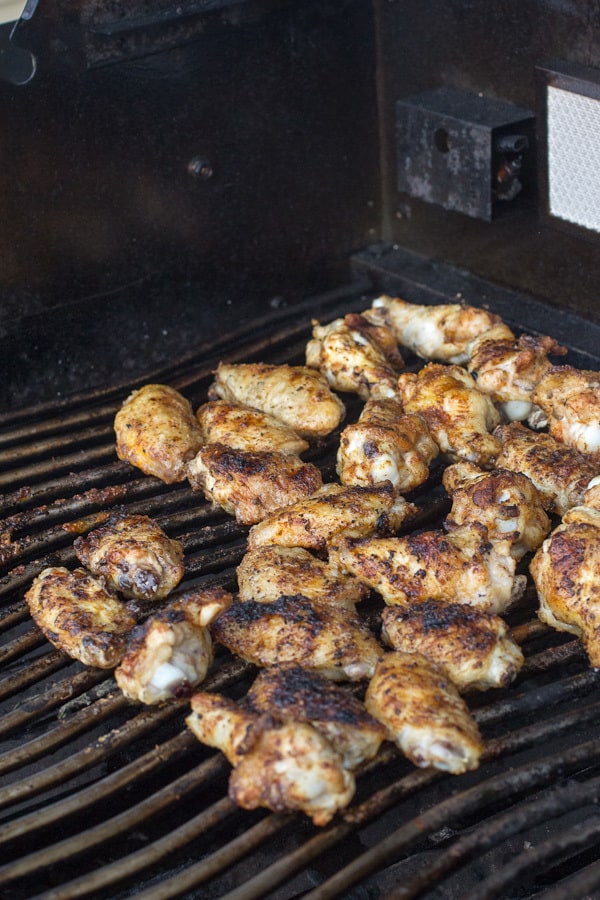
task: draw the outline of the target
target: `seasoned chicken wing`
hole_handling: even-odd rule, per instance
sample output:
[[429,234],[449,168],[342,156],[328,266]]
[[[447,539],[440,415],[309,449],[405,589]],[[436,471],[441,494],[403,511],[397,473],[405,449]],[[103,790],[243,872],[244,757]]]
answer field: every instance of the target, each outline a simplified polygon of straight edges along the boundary
[[393,396],[395,392],[397,373],[405,365],[399,353],[396,340],[393,334],[385,325],[375,326],[359,314],[349,314],[324,326],[313,320],[313,338],[306,346],[306,365],[320,370],[332,388],[339,391],[356,393],[366,401],[374,388],[379,396]]
[[509,541],[511,555],[519,561],[525,554],[538,548],[550,530],[551,523],[544,509],[544,500],[527,475],[501,468],[486,473],[471,463],[455,463],[446,469],[442,478],[444,486],[453,499],[452,508],[446,520],[446,527],[450,530],[458,526],[480,523],[486,527],[490,541]]
[[317,371],[308,367],[283,365],[279,366],[255,363],[232,365],[221,363],[218,367],[215,380],[209,391],[209,399],[222,399],[241,403],[272,415],[302,437],[309,439],[324,437],[337,427],[345,414],[345,408],[341,400],[331,391],[325,378]]
[[543,498],[546,508],[562,516],[570,508],[581,503],[584,494],[590,482],[598,472],[598,468],[591,458],[560,443],[548,434],[534,432],[519,423],[514,422],[496,429],[495,434],[501,442],[501,451],[496,460],[497,467],[523,473],[531,480]]
[[419,653],[403,653],[398,651],[388,653],[379,661],[366,693],[365,704],[369,713],[385,725],[388,730],[389,737],[414,764],[420,767],[431,766],[456,775],[477,768],[484,746],[480,733],[463,699],[442,670]]
[[267,716],[260,716],[221,696],[198,693],[191,698],[192,713],[186,720],[190,729],[201,742],[222,750],[234,766],[229,783],[229,795],[241,808],[252,809],[265,807],[275,812],[302,810],[317,825],[326,825],[337,811],[347,806],[356,791],[353,774],[345,767],[341,756],[321,733],[305,722],[280,723]]
[[418,652],[440,667],[459,690],[484,690],[495,687],[507,687],[515,678],[524,662],[522,651],[510,635],[508,627],[501,617],[458,603],[446,603],[430,600],[404,608],[389,606],[382,611],[382,636],[385,642],[394,649],[408,653]]
[[240,602],[252,600],[261,603],[271,603],[283,596],[301,594],[312,602],[354,610],[357,603],[367,596],[369,589],[354,577],[334,573],[329,565],[302,548],[265,545],[248,550],[237,569]]
[[382,534],[392,533],[400,528],[401,524],[415,512],[415,507],[396,494],[390,482],[384,482],[374,487],[345,487],[335,484],[325,484],[310,498],[291,505],[286,509],[267,518],[251,529],[248,540],[249,548],[267,544],[303,547],[307,549],[324,550],[332,539],[338,536],[361,536],[375,533]]
[[381,649],[377,640],[357,616],[346,609],[314,604],[302,595],[280,597],[274,603],[238,602],[222,613],[211,627],[213,637],[242,659],[262,667],[285,665],[296,665],[309,669],[333,680],[359,680],[370,677]]
[[62,567],[51,567],[43,570],[34,580],[25,596],[32,618],[48,640],[56,647],[86,665],[102,668],[112,668],[117,665],[125,652],[128,634],[136,624],[136,619],[122,602],[106,587],[103,579],[94,576],[82,569],[70,571]]
[[330,549],[330,558],[334,566],[359,578],[382,595],[387,604],[407,607],[431,599],[446,602],[458,602],[494,613],[502,613],[521,597],[525,588],[526,576],[515,575],[516,561],[511,555],[508,541],[493,544],[489,541],[485,527],[480,525],[461,526],[447,534],[442,531],[429,531],[397,538],[340,539]]
[[368,399],[357,423],[346,426],[341,435],[337,459],[337,472],[343,485],[371,486],[389,480],[398,492],[404,493],[414,489],[425,482],[429,476],[429,464],[440,452],[432,437],[424,418],[416,414],[405,414],[399,399]]
[[533,393],[533,399],[547,416],[550,434],[556,439],[582,453],[589,454],[597,466],[600,465],[600,372],[577,369],[571,366],[554,366],[549,368],[537,384]]
[[81,563],[93,573],[104,577],[109,587],[122,593],[125,597],[146,600],[158,600],[167,596],[180,582],[184,574],[183,547],[180,542],[169,538],[155,521],[145,515],[114,514],[104,525],[85,536],[78,537],[74,543],[75,552]]
[[257,451],[273,451],[293,455],[299,455],[309,447],[309,443],[273,416],[239,403],[217,400],[206,403],[197,410],[196,415],[202,432],[203,444],[220,443],[233,449]]
[[468,344],[478,335],[501,323],[500,317],[484,309],[461,304],[446,304],[431,306],[412,304],[400,299],[383,295],[373,301],[372,308],[364,313],[365,317],[377,324],[384,324],[391,328],[400,344],[410,349],[417,355],[425,359],[459,364],[468,361]]
[[505,325],[495,327],[476,338],[469,346],[468,372],[475,377],[479,389],[490,396],[500,407],[507,419],[521,421],[533,416],[539,424],[541,410],[533,404],[532,395],[534,388],[551,365],[548,355],[563,355],[568,351],[550,336],[521,335],[517,340]]
[[543,543],[530,564],[530,570],[538,593],[540,605],[538,615],[541,620],[557,630],[570,632],[580,637],[593,667],[600,667],[600,511],[589,507],[574,507],[566,513],[562,522]]
[[476,463],[483,467],[491,466],[500,449],[499,441],[489,433],[501,420],[490,397],[478,390],[475,381],[464,369],[456,365],[427,364],[418,374],[406,373],[400,376],[398,382],[400,396],[407,413],[418,413],[424,418],[437,445],[453,462],[462,459]]
[[301,667],[280,667],[262,670],[243,702],[257,713],[270,715],[282,722],[307,722],[326,737],[342,757],[346,768],[354,770],[362,763],[374,757],[386,735],[385,728],[368,714],[363,704],[343,687]]
[[203,491],[206,498],[236,517],[237,521],[243,524],[251,524],[259,522],[275,511],[294,504],[301,499],[313,495],[322,485],[321,473],[317,467],[309,463],[304,463],[299,457],[270,451],[246,451],[232,449],[222,444],[207,444],[188,465],[188,476],[193,489]]
[[137,467],[147,474],[155,476],[168,484],[185,480],[186,474],[186,463],[199,451],[202,441],[200,428],[188,400],[170,386],[157,384],[148,384],[128,396],[115,418],[116,450],[119,458]]

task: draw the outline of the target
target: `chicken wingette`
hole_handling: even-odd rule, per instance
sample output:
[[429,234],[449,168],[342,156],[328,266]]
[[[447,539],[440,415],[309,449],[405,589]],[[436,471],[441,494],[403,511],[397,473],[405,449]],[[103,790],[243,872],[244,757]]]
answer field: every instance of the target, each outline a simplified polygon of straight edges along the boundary
[[333,680],[359,680],[370,677],[381,649],[377,640],[356,614],[344,608],[314,604],[302,595],[281,597],[273,603],[237,602],[219,616],[211,627],[213,637],[242,659],[261,667],[295,665],[309,669]]
[[146,600],[159,600],[167,596],[180,582],[184,574],[183,547],[180,542],[169,538],[156,522],[146,516],[121,514],[112,515],[104,525],[75,540],[74,550],[81,563],[94,574],[103,576],[109,586],[128,598]]
[[324,326],[313,320],[313,338],[306,346],[306,364],[322,373],[332,388],[339,391],[356,393],[365,401],[374,389],[378,396],[393,396],[398,372],[403,368],[404,362],[398,351],[397,342],[392,332],[385,325],[375,326],[358,314],[349,314]]
[[373,534],[388,534],[398,530],[403,522],[415,512],[415,507],[396,493],[390,482],[384,482],[371,488],[361,487],[345,487],[335,484],[325,484],[312,496],[266,518],[251,529],[248,540],[249,548],[267,544],[301,547],[316,550],[324,550],[330,541],[341,535],[356,537]]
[[325,437],[339,425],[345,413],[345,408],[342,402],[330,389],[326,379],[316,370],[308,367],[283,365],[279,366],[256,363],[232,365],[220,363],[215,374],[215,380],[209,390],[209,400],[222,399],[241,403],[272,415],[307,440]]
[[600,372],[577,369],[571,366],[555,366],[550,368],[538,382],[533,393],[533,399],[547,416],[549,431],[554,438],[582,453],[590,455],[596,466],[600,466]]
[[486,527],[490,541],[509,541],[511,555],[518,561],[527,553],[537,549],[550,530],[551,523],[544,509],[544,501],[540,493],[526,475],[506,469],[498,469],[486,472],[470,463],[458,463],[446,468],[442,480],[445,488],[452,498],[452,508],[446,519],[446,527],[451,530],[457,526],[480,523]]
[[206,403],[197,410],[196,415],[201,429],[203,444],[220,443],[233,449],[257,451],[274,451],[298,456],[309,447],[309,443],[273,416],[242,404],[223,400],[214,400]]
[[248,550],[237,569],[240,602],[253,601],[261,603],[272,603],[282,596],[301,594],[312,602],[354,610],[357,603],[367,596],[369,589],[354,577],[334,573],[329,565],[302,548],[265,545]]
[[70,571],[63,567],[51,567],[43,570],[34,580],[25,596],[32,618],[48,640],[56,647],[86,665],[101,668],[113,668],[119,663],[126,649],[128,634],[136,624],[136,619],[114,593],[107,588],[103,579],[95,576],[82,569]]
[[491,467],[500,449],[500,442],[489,433],[500,421],[499,415],[490,397],[480,391],[472,377],[460,366],[429,363],[418,374],[406,373],[400,376],[398,382],[398,391],[406,413],[418,413],[425,419],[434,440],[443,454],[453,461],[464,460],[473,462],[483,467]]
[[248,451],[232,449],[222,444],[215,443],[204,446],[188,464],[188,475],[192,489],[203,491],[206,499],[220,506],[243,524],[252,524],[260,522],[270,514],[314,494],[323,483],[319,469],[311,463],[306,463],[296,456],[268,451]]
[[149,384],[130,394],[115,417],[116,449],[119,458],[141,469],[145,474],[154,475],[168,484],[186,480],[186,463],[199,451],[202,441],[200,428],[189,401],[169,385]]
[[513,681],[523,664],[524,658],[521,649],[511,636],[507,625],[501,617],[458,603],[445,603],[430,600],[404,608],[389,605],[382,612],[382,638],[393,649],[409,653],[418,652],[441,668],[459,690],[484,690],[495,687],[506,687]]
[[598,465],[594,463],[590,457],[560,443],[549,434],[535,432],[516,422],[496,428],[495,434],[501,442],[501,451],[496,460],[496,466],[525,474],[532,482],[542,496],[546,508],[563,516],[571,507],[579,505],[590,482],[598,473]]
[[320,732],[305,722],[278,722],[271,717],[254,713],[220,695],[197,693],[191,699],[192,712],[186,720],[189,728],[201,742],[221,750],[234,767],[229,783],[229,797],[243,809],[268,808],[275,812],[302,811],[318,826],[326,825],[339,810],[347,806],[355,792],[354,776],[344,765],[343,758]]
[[456,527],[452,532],[432,531],[393,538],[340,539],[330,548],[330,560],[339,570],[356,576],[382,595],[386,603],[405,607],[431,599],[446,602],[459,602],[498,614],[504,612],[521,597],[525,588],[526,576],[515,575],[516,561],[511,555],[508,541],[493,544],[489,541],[485,527],[480,525]]
[[429,476],[429,464],[439,453],[439,449],[432,437],[424,418],[415,414],[406,414],[398,399],[368,399],[357,423],[346,426],[342,432],[337,457],[337,472],[343,485],[351,486],[371,486],[388,480],[400,494],[411,491],[426,481]]
[[414,764],[420,767],[432,766],[440,770],[458,774],[477,768],[484,749],[484,745],[477,726],[456,688],[442,670],[419,653],[404,653],[398,651],[388,653],[380,659],[368,687],[365,699],[366,710],[387,728],[389,737]]
[[377,324],[387,325],[393,332],[401,345],[408,348],[421,358],[459,364],[466,362],[468,358],[468,345],[474,338],[502,322],[500,317],[484,309],[461,304],[446,304],[431,306],[412,304],[400,299],[383,295],[373,301],[372,308],[364,313],[365,317]]
[[129,637],[126,651],[115,673],[117,684],[128,699],[151,705],[170,699],[190,696],[194,688],[203,681],[213,660],[212,640],[207,626],[231,603],[232,597],[224,591],[215,588],[204,595],[186,595],[150,617],[142,624],[133,629]]

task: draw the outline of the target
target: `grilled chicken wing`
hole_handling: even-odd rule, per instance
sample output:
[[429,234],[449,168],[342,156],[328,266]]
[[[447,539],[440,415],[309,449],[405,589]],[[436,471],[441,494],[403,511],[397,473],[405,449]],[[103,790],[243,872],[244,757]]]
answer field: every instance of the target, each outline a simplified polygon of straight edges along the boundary
[[302,437],[309,439],[324,437],[337,427],[345,414],[344,404],[330,389],[326,379],[318,372],[308,367],[280,365],[250,364],[229,365],[221,363],[218,367],[215,380],[209,391],[209,399],[222,399],[241,403],[272,415]]
[[332,388],[339,391],[356,393],[365,401],[375,388],[379,396],[394,396],[397,373],[405,364],[399,353],[394,335],[386,326],[375,326],[358,314],[350,314],[341,319],[337,319],[324,327],[313,320],[313,338],[308,344],[306,350],[306,365],[320,370]]
[[582,453],[590,454],[597,467],[600,463],[600,372],[585,370],[579,370],[571,366],[555,366],[550,368],[539,381],[533,393],[533,398],[547,416],[550,434],[558,440]]
[[479,391],[473,378],[460,366],[455,365],[427,364],[418,374],[406,373],[400,376],[398,381],[399,393],[407,413],[418,413],[424,418],[437,445],[453,461],[464,459],[485,467],[491,466],[500,448],[499,441],[489,433],[501,420],[489,396]]
[[355,578],[334,573],[329,565],[302,548],[264,545],[248,550],[237,570],[240,602],[255,601],[259,603],[272,603],[282,596],[301,594],[311,602],[354,610],[357,603],[364,599],[369,592],[368,588]]
[[360,680],[371,676],[376,661],[381,652],[381,648],[374,636],[355,614],[346,609],[313,604],[303,595],[281,597],[273,603],[239,602],[234,604],[218,618],[211,628],[213,637],[241,658],[261,667],[285,665],[298,665],[316,672],[333,680]]
[[440,667],[460,691],[472,689],[481,690],[496,687],[506,687],[514,680],[524,661],[521,649],[511,637],[507,625],[501,617],[458,603],[443,603],[431,600],[405,608],[389,606],[382,611],[382,636],[385,642],[394,649],[408,653],[417,652]]
[[314,494],[322,484],[321,473],[317,467],[309,463],[305,463],[298,457],[270,451],[251,451],[235,450],[221,444],[207,444],[188,465],[188,476],[193,489],[203,491],[207,499],[220,506],[227,512],[236,516],[237,521],[243,524],[257,523],[273,512]]
[[116,449],[119,458],[137,467],[147,474],[155,476],[168,484],[185,480],[186,474],[186,464],[199,450],[202,442],[200,428],[188,400],[168,385],[149,384],[130,394],[115,417]]
[[600,668],[600,511],[589,507],[574,507],[566,513],[562,522],[543,543],[530,564],[530,570],[538,593],[540,604],[538,615],[541,620],[558,630],[570,632],[581,638],[592,666]]
[[589,457],[556,441],[551,435],[544,433],[535,433],[519,423],[514,422],[496,429],[495,434],[501,441],[501,451],[495,462],[498,467],[525,474],[533,483],[542,497],[546,508],[562,516],[570,508],[581,503],[584,494],[590,482],[598,473],[598,467]]
[[343,535],[354,537],[376,533],[384,534],[396,531],[407,518],[414,513],[415,507],[396,494],[389,481],[372,488],[358,487],[345,487],[335,484],[326,484],[308,499],[299,501],[286,509],[267,518],[251,529],[248,540],[249,548],[267,544],[303,547],[307,549],[324,550],[333,538]]
[[438,769],[456,774],[477,768],[484,746],[476,724],[462,698],[442,670],[419,653],[404,653],[396,651],[388,653],[379,661],[366,693],[365,704],[368,712],[388,729],[389,737],[414,764],[420,767],[432,766]]
[[479,389],[490,396],[500,407],[507,419],[522,421],[534,415],[536,423],[540,421],[540,409],[533,404],[532,395],[534,388],[551,365],[548,355],[562,355],[568,351],[549,336],[522,335],[517,339],[505,325],[495,327],[476,338],[469,347],[468,371],[475,377]]
[[459,364],[468,361],[468,344],[477,336],[502,322],[500,317],[483,309],[461,304],[445,304],[433,306],[423,306],[409,303],[403,300],[383,295],[373,301],[372,308],[364,313],[370,321],[390,327],[400,344],[410,349],[417,355],[425,359]]
[[346,689],[299,666],[262,670],[245,699],[245,704],[257,713],[270,715],[282,722],[306,722],[326,737],[342,757],[346,768],[354,770],[362,763],[374,757],[386,735],[384,727],[367,713],[363,704]]
[[525,554],[538,548],[550,530],[551,523],[544,510],[544,500],[527,475],[501,468],[486,473],[470,463],[458,463],[446,468],[442,479],[445,488],[452,498],[453,504],[445,524],[450,530],[458,526],[481,523],[487,528],[490,541],[509,541],[511,555],[519,561]]
[[265,807],[275,812],[300,810],[310,816],[316,825],[326,825],[338,810],[347,806],[355,792],[354,776],[345,767],[341,756],[323,735],[309,724],[302,722],[279,723],[267,716],[260,716],[221,696],[199,693],[191,697],[192,713],[186,720],[189,727],[200,741],[223,751],[234,767],[229,784],[229,795],[241,808],[252,809]]
[[25,596],[32,618],[48,640],[56,647],[86,665],[102,668],[112,668],[117,665],[125,652],[128,634],[136,624],[136,620],[125,606],[112,592],[107,589],[103,580],[81,569],[70,571],[62,567],[51,567],[43,570],[35,579]]
[[155,521],[146,516],[118,514],[111,517],[105,525],[91,532],[87,536],[77,538],[74,543],[75,552],[80,562],[93,573],[104,577],[108,586],[129,598],[148,600],[158,600],[167,596],[180,582],[184,574],[183,547],[180,542],[169,538]]
[[359,578],[383,596],[386,603],[405,607],[431,599],[447,602],[458,602],[494,613],[502,613],[522,595],[526,582],[526,576],[515,576],[516,561],[510,555],[508,542],[490,543],[484,526],[469,525],[457,528],[448,534],[442,531],[430,531],[399,538],[342,539],[330,548],[330,558],[334,566]]
[[293,455],[299,455],[309,447],[308,443],[291,429],[271,415],[238,403],[217,400],[206,403],[197,410],[196,415],[202,432],[203,444],[220,443],[233,449],[257,451],[273,451]]
[[342,431],[337,458],[337,472],[343,485],[371,486],[388,480],[400,494],[412,490],[425,482],[429,476],[429,464],[440,453],[424,419],[417,414],[405,414],[401,403],[396,399],[368,399],[357,423],[348,426]]

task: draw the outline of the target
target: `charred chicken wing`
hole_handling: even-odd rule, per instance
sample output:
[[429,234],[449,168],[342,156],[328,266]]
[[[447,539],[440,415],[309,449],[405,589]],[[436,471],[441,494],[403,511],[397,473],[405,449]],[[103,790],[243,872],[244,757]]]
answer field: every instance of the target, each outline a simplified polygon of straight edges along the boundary
[[70,571],[62,567],[51,567],[44,570],[36,577],[25,596],[32,618],[48,640],[56,647],[86,665],[102,668],[114,668],[120,661],[126,648],[128,634],[136,624],[136,620],[124,605],[105,585],[103,580],[81,569]]
[[166,385],[149,384],[134,392],[127,398],[115,418],[116,448],[119,458],[137,467],[147,474],[155,476],[168,484],[185,480],[186,474],[186,464],[199,450],[202,442],[200,428],[188,401],[174,389]]
[[550,434],[558,440],[584,454],[589,454],[597,466],[600,465],[600,372],[577,369],[571,366],[556,366],[548,369],[537,385],[533,393],[533,398],[547,416]]
[[200,425],[204,444],[221,443],[233,449],[257,451],[273,451],[293,455],[299,455],[308,448],[309,444],[291,429],[271,415],[238,403],[218,400],[206,403],[198,409],[196,415]]
[[419,653],[403,653],[398,651],[389,653],[380,659],[366,693],[365,704],[368,712],[386,726],[389,737],[414,764],[420,767],[431,766],[456,775],[477,768],[484,746],[476,724],[458,691],[442,670]]
[[109,586],[129,598],[148,600],[159,600],[168,595],[180,582],[184,574],[183,547],[180,542],[170,539],[155,521],[146,516],[118,514],[110,518],[105,525],[91,532],[87,536],[77,538],[74,543],[75,552],[80,562],[94,574],[103,576]]
[[343,403],[330,389],[326,379],[317,371],[308,367],[280,365],[250,364],[229,365],[221,363],[218,367],[215,380],[209,391],[209,398],[238,402],[274,416],[301,436],[309,440],[326,436],[338,426],[344,416],[345,410]]

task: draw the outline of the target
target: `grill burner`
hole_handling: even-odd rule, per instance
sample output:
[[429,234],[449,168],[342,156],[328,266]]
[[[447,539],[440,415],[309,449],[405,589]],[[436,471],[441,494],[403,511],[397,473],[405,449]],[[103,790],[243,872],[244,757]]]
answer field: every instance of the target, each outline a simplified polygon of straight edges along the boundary
[[[600,887],[600,739],[600,674],[590,669],[579,643],[538,623],[532,590],[510,620],[526,653],[526,665],[513,688],[469,698],[488,747],[481,769],[456,778],[414,768],[387,744],[358,780],[358,793],[351,807],[324,829],[314,829],[305,817],[238,810],[227,797],[228,763],[186,731],[187,700],[156,709],[128,705],[106,672],[85,669],[48,645],[31,622],[22,596],[34,575],[47,565],[74,565],[73,538],[105,520],[115,505],[155,517],[168,534],[183,541],[186,553],[184,590],[195,584],[233,586],[235,568],[244,551],[246,530],[184,486],[169,487],[115,459],[112,423],[115,411],[134,384],[115,384],[105,389],[3,416],[0,440],[3,522],[0,593],[3,601],[0,688],[2,751],[0,758],[0,894],[7,898],[116,898],[225,897],[229,900],[345,897],[349,898],[538,897],[554,900],[588,896]],[[327,321],[345,312],[366,308],[362,282],[260,320],[253,331],[227,334],[219,344],[201,348],[168,370],[149,373],[144,381],[167,381],[199,406],[219,358],[235,361],[301,362],[312,315]],[[398,283],[393,263],[405,265],[401,289],[412,302],[449,300],[459,289],[470,302],[480,302],[482,286],[451,270],[429,269],[430,288],[423,282],[423,265],[417,258],[382,250],[356,258],[356,267],[390,290]],[[577,333],[575,320],[545,308],[545,320],[533,322],[541,309],[532,302],[514,307],[514,297],[487,286],[489,302],[513,326],[545,331],[566,342]],[[203,688],[243,695],[256,670],[222,652]],[[421,524],[434,527],[448,510],[438,473],[413,499],[422,511]],[[308,454],[329,479],[334,475],[336,436]],[[598,367],[584,344],[595,337],[587,330],[568,361]],[[365,613],[377,619],[376,603]],[[359,411],[349,402],[349,416]]]

